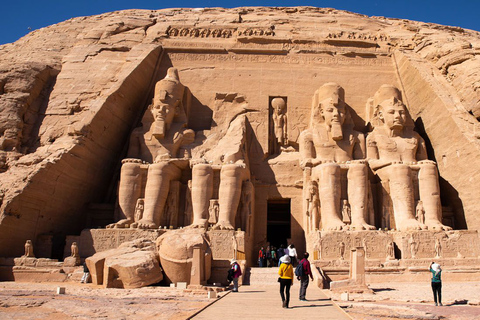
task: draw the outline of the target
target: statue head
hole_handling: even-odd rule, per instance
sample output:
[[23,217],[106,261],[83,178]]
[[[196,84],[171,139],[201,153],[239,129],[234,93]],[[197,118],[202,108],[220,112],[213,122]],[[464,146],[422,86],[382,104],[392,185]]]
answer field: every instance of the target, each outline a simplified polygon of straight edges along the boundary
[[339,140],[343,139],[342,126],[344,124],[346,117],[346,105],[344,101],[344,89],[335,83],[326,83],[316,91],[313,99],[312,122],[312,126],[320,122],[324,122],[328,130],[332,132],[332,138],[335,140]]
[[185,88],[179,81],[178,70],[175,68],[169,68],[166,77],[156,84],[154,101],[151,107],[151,112],[155,126],[153,135],[158,138],[164,138],[166,133],[174,119],[175,116],[183,111],[182,101]]
[[280,115],[285,113],[286,105],[285,101],[283,98],[277,97],[278,98],[274,98],[271,102],[272,108],[273,106],[274,112],[275,114]]
[[375,94],[373,100],[375,108],[375,116],[388,128],[392,130],[401,130],[405,127],[407,123],[408,117],[407,111],[401,99],[401,95],[399,90],[395,87],[390,85],[382,85],[379,90]]

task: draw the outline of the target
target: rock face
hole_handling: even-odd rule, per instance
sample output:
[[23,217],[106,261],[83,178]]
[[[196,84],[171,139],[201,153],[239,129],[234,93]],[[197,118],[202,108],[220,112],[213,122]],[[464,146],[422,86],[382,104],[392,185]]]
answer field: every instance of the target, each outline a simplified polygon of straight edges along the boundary
[[155,249],[155,245],[152,241],[144,239],[139,239],[121,244],[118,248],[101,252],[94,255],[86,259],[86,262],[92,277],[92,283],[109,288],[136,288],[145,286],[163,281],[163,275]]
[[[267,235],[269,203],[291,199],[291,239],[302,252],[305,239],[302,231],[308,229],[304,208],[306,201],[299,149],[301,133],[310,127],[309,116],[315,91],[326,83],[335,82],[345,90],[345,104],[351,116],[352,131],[367,136],[374,125],[368,123],[374,116],[369,100],[384,83],[398,88],[417,131],[424,141],[428,159],[437,162],[443,222],[457,229],[480,230],[480,210],[477,205],[480,182],[479,164],[480,72],[480,34],[474,31],[420,22],[372,17],[330,9],[300,7],[296,8],[266,8],[131,10],[73,19],[35,31],[14,43],[0,46],[0,244],[0,256],[20,256],[26,240],[53,233],[53,246],[67,234],[79,234],[82,228],[97,226],[98,214],[88,209],[91,204],[115,202],[122,159],[126,159],[129,141],[156,94],[155,84],[166,77],[170,68],[176,68],[182,85],[187,88],[185,116],[179,123],[195,133],[195,140],[182,156],[207,162],[184,167],[180,177],[170,187],[177,194],[195,196],[199,186],[211,185],[211,199],[203,195],[201,205],[189,203],[184,195],[166,206],[166,212],[181,212],[179,219],[167,220],[178,226],[190,224],[196,213],[203,219],[208,213],[209,200],[219,200],[218,229],[232,229],[249,225],[244,221],[234,221],[242,210],[253,226],[247,234],[253,244],[264,240]],[[355,215],[376,227],[382,227],[381,204],[367,195],[360,200],[368,203],[369,210]],[[221,177],[215,176],[216,162],[229,169],[239,152],[243,162],[242,178],[229,182],[227,172]],[[221,183],[238,183],[224,204],[218,194]],[[234,126],[242,133],[229,142],[222,139]],[[376,193],[381,195],[384,178],[371,181]],[[201,177],[213,169],[213,182],[202,184]],[[142,221],[141,227],[164,225],[162,221]],[[216,159],[218,142],[224,156]],[[207,222],[196,219],[197,226]],[[111,222],[116,222],[110,209]],[[141,206],[134,200],[132,207]]]

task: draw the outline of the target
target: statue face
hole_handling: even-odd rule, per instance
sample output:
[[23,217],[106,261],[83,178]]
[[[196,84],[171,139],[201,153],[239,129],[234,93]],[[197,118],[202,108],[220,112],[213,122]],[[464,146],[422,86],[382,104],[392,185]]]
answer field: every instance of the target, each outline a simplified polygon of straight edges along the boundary
[[406,122],[406,112],[405,107],[402,102],[397,100],[393,98],[393,99],[386,100],[381,104],[382,110],[379,116],[384,122],[387,127],[391,129],[402,129]]
[[321,113],[324,119],[327,126],[331,126],[336,124],[342,126],[345,120],[345,104],[342,100],[338,99],[329,98],[321,102]]
[[169,124],[173,121],[174,113],[174,107],[168,104],[161,104],[153,106],[152,111],[155,121],[160,121]]

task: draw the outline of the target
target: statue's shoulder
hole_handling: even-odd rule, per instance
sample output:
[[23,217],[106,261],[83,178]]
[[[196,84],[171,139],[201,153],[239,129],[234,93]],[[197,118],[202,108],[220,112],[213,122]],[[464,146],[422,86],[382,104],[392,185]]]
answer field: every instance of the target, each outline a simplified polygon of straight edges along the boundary
[[299,139],[310,139],[312,138],[312,134],[313,134],[312,130],[309,128],[310,129],[306,129],[301,132],[299,137],[301,138]]

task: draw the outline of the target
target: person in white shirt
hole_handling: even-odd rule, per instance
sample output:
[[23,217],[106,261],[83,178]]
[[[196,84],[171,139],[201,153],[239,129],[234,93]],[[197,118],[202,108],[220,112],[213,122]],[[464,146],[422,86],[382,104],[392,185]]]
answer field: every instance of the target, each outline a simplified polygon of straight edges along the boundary
[[295,267],[297,259],[297,252],[295,248],[294,244],[290,244],[288,247],[288,255],[289,255],[291,259],[291,263],[293,267]]

